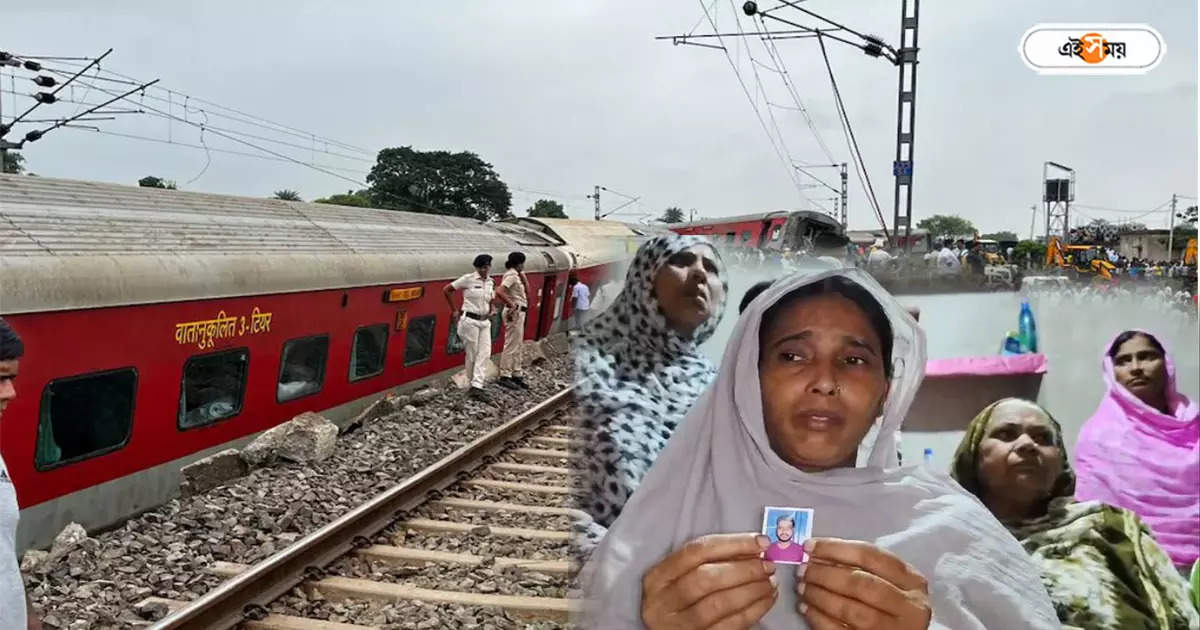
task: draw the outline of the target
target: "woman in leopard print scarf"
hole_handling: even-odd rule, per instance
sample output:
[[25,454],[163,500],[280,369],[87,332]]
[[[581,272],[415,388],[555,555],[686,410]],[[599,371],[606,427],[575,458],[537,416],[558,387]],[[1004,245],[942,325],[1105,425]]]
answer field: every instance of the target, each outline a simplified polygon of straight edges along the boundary
[[626,501],[640,483],[680,421],[716,375],[715,367],[698,349],[717,329],[723,312],[728,284],[721,256],[703,236],[659,236],[641,245],[629,269],[622,291],[606,311],[588,324],[573,348],[579,385],[576,424],[584,431],[573,478],[575,507],[589,515],[591,522],[576,525],[573,545],[585,556],[620,513]]

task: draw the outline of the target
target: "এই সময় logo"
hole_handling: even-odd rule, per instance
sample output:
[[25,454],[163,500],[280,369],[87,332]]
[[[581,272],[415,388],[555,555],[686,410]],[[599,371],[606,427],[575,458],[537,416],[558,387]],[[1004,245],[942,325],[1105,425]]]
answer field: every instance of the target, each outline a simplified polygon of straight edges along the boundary
[[1079,38],[1069,37],[1067,41],[1058,48],[1059,55],[1077,57],[1089,64],[1097,64],[1110,57],[1120,59],[1125,57],[1126,49],[1126,42],[1110,42],[1098,33],[1092,32],[1083,35]]

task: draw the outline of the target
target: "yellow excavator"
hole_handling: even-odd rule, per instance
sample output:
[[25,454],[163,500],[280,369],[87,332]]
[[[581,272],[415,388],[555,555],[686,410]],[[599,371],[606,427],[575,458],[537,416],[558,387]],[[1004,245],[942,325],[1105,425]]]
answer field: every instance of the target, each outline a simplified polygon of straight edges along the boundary
[[1106,257],[1102,247],[1095,245],[1063,245],[1058,237],[1051,237],[1046,249],[1045,266],[1055,266],[1068,271],[1074,277],[1082,277],[1091,275],[1094,282],[1113,281],[1113,271],[1116,267]]

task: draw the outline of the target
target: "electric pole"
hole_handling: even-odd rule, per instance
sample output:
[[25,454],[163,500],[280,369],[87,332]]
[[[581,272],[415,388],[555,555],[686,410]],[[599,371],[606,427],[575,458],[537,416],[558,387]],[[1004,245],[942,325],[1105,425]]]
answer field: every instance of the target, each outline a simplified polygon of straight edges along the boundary
[[848,179],[847,162],[841,163],[840,175],[841,183],[840,204],[839,208],[840,212],[840,219],[844,231],[848,229],[847,197],[848,187]]
[[1173,193],[1171,201],[1168,241],[1168,261],[1173,261],[1173,248],[1174,226],[1174,222],[1176,211],[1177,199],[1177,195]]
[[[594,200],[594,215],[596,222],[614,214],[626,207],[639,202],[640,196],[636,197],[612,190],[603,186],[597,185],[594,188],[594,193],[587,197]],[[618,196],[623,197],[628,201],[605,213],[601,213],[600,192],[601,190],[612,193]]]
[[[906,254],[911,250],[910,237],[912,217],[912,188],[916,77],[918,44],[917,44],[919,0],[911,0],[912,12],[909,16],[910,0],[902,0],[902,15],[897,64],[899,69],[898,86],[897,131],[896,156],[893,168],[895,179],[893,236],[898,239],[902,221],[904,226],[904,250]],[[901,198],[902,188],[905,200],[904,214],[901,216]]]
[[[846,161],[839,164],[827,164],[807,165],[793,164],[793,168],[812,179],[822,186],[840,196],[832,200],[836,202],[840,200],[840,207],[835,203],[835,218],[839,220],[844,230],[848,228],[847,217],[848,170]],[[839,168],[841,184],[840,190],[831,186],[807,171],[810,168]]]
[[[7,131],[8,127],[4,126],[4,121],[2,109],[3,98],[0,96],[0,173],[7,173],[8,159],[8,148],[19,149],[20,145],[17,143],[12,143],[4,140],[3,136]],[[7,66],[20,67],[21,63],[6,52],[0,52],[0,68]]]
[[[913,145],[915,118],[916,69],[918,48],[917,35],[917,19],[919,0],[902,0],[900,48],[894,48],[877,36],[866,34],[800,6],[800,1],[781,0],[782,4],[765,10],[759,10],[756,0],[747,0],[741,7],[746,16],[758,16],[762,29],[749,32],[743,31],[705,35],[685,34],[655,37],[660,40],[669,40],[675,45],[694,45],[728,52],[723,44],[717,45],[692,40],[707,38],[761,37],[766,41],[775,40],[816,38],[820,42],[826,39],[859,48],[867,56],[885,59],[899,68],[899,81],[896,159],[893,164],[895,187],[894,229],[889,233],[881,208],[875,208],[887,238],[893,246],[898,245],[901,221],[905,226],[904,239],[906,252],[910,249],[912,205]],[[819,28],[805,25],[780,17],[778,13],[789,9],[827,23],[832,28]],[[847,225],[845,189],[846,176],[843,164],[843,180],[842,201],[839,213],[843,226]],[[782,23],[793,30],[772,31],[765,25],[768,19]],[[905,206],[902,216],[900,205],[902,187]],[[830,67],[830,77],[837,97],[837,87]],[[845,117],[843,107],[838,114]]]

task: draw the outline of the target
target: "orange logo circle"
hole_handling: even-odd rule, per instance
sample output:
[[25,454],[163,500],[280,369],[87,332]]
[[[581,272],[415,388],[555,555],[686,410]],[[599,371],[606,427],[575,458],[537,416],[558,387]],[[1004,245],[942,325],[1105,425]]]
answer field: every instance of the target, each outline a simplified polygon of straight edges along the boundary
[[1107,43],[1103,36],[1097,33],[1090,33],[1083,35],[1080,39],[1080,46],[1079,57],[1088,64],[1095,64],[1100,62],[1107,57],[1105,47]]

